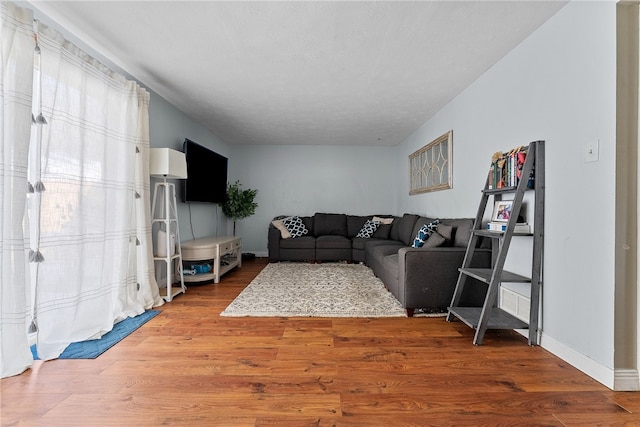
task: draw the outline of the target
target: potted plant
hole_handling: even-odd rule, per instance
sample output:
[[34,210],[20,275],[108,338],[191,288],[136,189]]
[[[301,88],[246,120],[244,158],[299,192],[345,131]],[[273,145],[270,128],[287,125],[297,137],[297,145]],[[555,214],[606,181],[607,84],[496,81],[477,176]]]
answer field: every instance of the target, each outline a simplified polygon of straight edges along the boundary
[[257,194],[257,190],[248,189],[242,190],[239,180],[236,180],[236,182],[232,184],[228,184],[226,198],[226,200],[222,206],[222,210],[225,215],[233,220],[233,234],[235,237],[236,231],[236,221],[253,215],[258,205],[254,200]]

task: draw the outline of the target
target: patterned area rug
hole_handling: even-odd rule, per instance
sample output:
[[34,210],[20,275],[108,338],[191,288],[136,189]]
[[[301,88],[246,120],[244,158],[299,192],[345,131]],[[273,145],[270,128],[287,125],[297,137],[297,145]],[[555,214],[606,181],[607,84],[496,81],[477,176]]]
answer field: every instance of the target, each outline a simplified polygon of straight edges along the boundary
[[384,286],[368,267],[360,264],[329,263],[317,264],[295,263],[281,263],[268,264],[258,275],[222,313],[221,316],[238,317],[406,317],[406,313],[399,302]]

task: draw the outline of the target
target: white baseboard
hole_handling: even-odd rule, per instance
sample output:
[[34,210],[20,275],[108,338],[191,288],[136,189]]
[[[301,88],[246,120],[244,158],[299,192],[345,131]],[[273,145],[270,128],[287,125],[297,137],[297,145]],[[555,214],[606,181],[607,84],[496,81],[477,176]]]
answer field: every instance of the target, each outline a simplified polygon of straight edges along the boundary
[[614,386],[613,390],[618,391],[640,391],[640,378],[637,369],[616,369],[614,373]]
[[[640,391],[640,375],[637,369],[612,369],[604,366],[590,358],[572,349],[543,333],[542,332],[540,340],[541,347],[548,351],[612,390],[617,391]],[[516,332],[528,338],[528,330],[516,330]]]

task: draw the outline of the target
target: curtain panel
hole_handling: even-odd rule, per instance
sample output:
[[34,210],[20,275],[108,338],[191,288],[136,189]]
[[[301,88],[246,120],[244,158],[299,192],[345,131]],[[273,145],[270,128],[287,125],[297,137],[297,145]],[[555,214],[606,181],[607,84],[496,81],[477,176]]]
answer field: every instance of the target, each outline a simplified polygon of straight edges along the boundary
[[31,10],[16,7],[13,3],[0,2],[0,46],[2,59],[1,63],[0,102],[0,245],[0,369],[2,377],[19,374],[31,366],[33,359],[28,345],[27,324],[29,313],[29,273],[26,256],[26,244],[23,228],[23,219],[26,201],[28,153],[31,128],[32,80],[34,42]]
[[[70,343],[98,338],[113,328],[114,323],[139,314],[149,308],[163,304],[153,272],[148,165],[149,153],[148,107],[150,94],[136,83],[112,71],[68,41],[58,32],[31,18],[30,12],[2,1],[3,106],[2,209],[0,216],[2,231],[2,376],[13,375],[29,367],[32,362],[26,331],[34,331],[38,355],[42,360],[56,359]],[[4,196],[8,190],[15,194],[11,200]]]
[[40,159],[32,162],[36,166],[40,164],[40,179],[45,190],[41,192],[41,201],[38,232],[32,235],[32,250],[40,253],[43,261],[32,263],[32,289],[34,296],[34,316],[37,326],[37,348],[39,357],[44,360],[56,358],[70,343],[98,337],[112,329],[114,322],[142,313],[148,307],[163,304],[156,285],[149,276],[138,277],[138,246],[149,246],[149,211],[137,216],[137,201],[148,195],[149,175],[135,174],[148,159],[148,92],[135,83],[112,71],[65,39],[60,33],[36,21],[35,29],[40,49],[40,114],[44,116],[40,142],[32,140],[31,147],[40,147]]

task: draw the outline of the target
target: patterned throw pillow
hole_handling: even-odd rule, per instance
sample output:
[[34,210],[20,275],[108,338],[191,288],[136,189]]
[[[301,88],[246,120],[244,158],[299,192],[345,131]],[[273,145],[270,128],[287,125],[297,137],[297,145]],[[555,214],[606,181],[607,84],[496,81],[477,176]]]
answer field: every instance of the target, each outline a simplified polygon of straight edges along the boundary
[[356,236],[356,237],[365,238],[370,238],[375,232],[379,226],[381,222],[371,220],[367,220],[361,229]]
[[412,245],[413,248],[418,248],[422,247],[427,240],[431,234],[435,232],[439,223],[439,219],[437,219],[428,224],[425,224],[421,227],[416,236]]
[[301,218],[297,216],[293,216],[282,220],[285,226],[291,235],[292,238],[300,237],[309,233],[305,226]]

